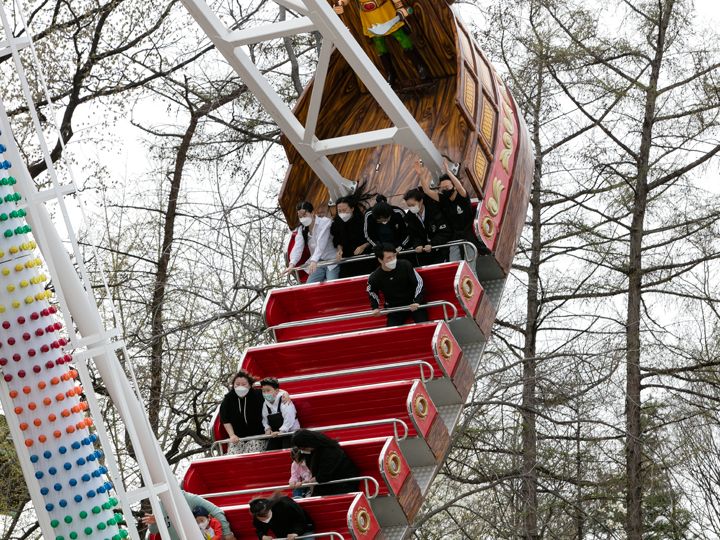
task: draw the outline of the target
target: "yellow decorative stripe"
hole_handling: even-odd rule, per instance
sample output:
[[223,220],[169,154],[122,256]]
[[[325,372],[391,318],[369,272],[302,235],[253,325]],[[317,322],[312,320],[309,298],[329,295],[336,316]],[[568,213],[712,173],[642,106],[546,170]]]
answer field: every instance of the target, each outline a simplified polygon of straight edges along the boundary
[[485,181],[488,165],[488,160],[484,153],[482,149],[478,146],[475,151],[474,168],[474,173],[476,177],[480,184],[480,188],[484,190]]
[[476,107],[476,92],[477,90],[475,81],[468,75],[466,75],[464,89],[464,103],[472,118],[474,118]]
[[487,96],[483,94],[483,111],[481,125],[481,133],[489,148],[492,143],[495,126],[495,119],[496,115],[491,103]]

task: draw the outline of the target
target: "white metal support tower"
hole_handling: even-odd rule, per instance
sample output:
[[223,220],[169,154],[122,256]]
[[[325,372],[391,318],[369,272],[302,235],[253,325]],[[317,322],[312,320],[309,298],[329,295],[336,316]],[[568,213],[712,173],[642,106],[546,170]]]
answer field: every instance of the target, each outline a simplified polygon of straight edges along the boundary
[[[397,144],[415,151],[436,178],[443,172],[443,159],[436,147],[386,81],[326,0],[272,0],[300,16],[289,20],[247,29],[230,30],[204,0],[181,0],[184,5],[213,43],[272,117],[281,130],[328,189],[331,201],[352,191],[356,183],[342,177],[326,156],[360,149],[390,144]],[[302,125],[285,102],[271,86],[245,50],[245,46],[270,40],[317,31],[323,37],[306,124]],[[335,49],[339,51],[393,123],[394,127],[319,141],[315,134],[328,67],[332,53]]]
[[[139,540],[138,532],[132,518],[131,505],[149,498],[155,516],[162,516],[162,505],[174,529],[185,539],[201,539],[201,533],[149,424],[125,345],[116,328],[106,329],[99,313],[70,215],[69,207],[78,205],[84,219],[82,203],[78,197],[72,206],[68,197],[77,197],[77,188],[68,163],[61,174],[52,160],[27,77],[24,62],[32,62],[39,76],[45,99],[53,106],[31,39],[32,31],[27,27],[20,9],[13,11],[21,20],[10,21],[5,0],[0,0],[0,18],[4,35],[0,43],[0,57],[11,57],[16,82],[22,91],[35,132],[35,141],[42,152],[50,187],[38,191],[22,159],[2,100],[0,100],[0,133],[3,143],[4,168],[16,179],[15,191],[24,201],[21,207],[27,210],[27,219],[51,277],[71,346],[75,352],[73,360],[83,386],[91,414],[96,420],[96,436],[105,453],[107,468],[128,525],[128,531],[123,534]],[[134,449],[144,487],[125,491],[114,457],[113,447],[104,428],[100,408],[94,393],[89,371],[89,363],[94,364],[124,424]],[[13,407],[6,382],[0,379],[0,399],[17,451],[44,538],[56,538],[57,525],[53,526],[46,505],[47,496],[41,491],[29,450],[23,444],[23,428],[12,413]],[[57,209],[66,238],[62,238],[47,209],[48,203]],[[163,519],[158,519],[158,527],[163,538],[168,538],[168,529]],[[119,357],[125,358],[133,385],[119,361]],[[12,29],[24,30],[24,37],[16,38]],[[63,141],[56,125],[53,134]],[[62,481],[64,473],[60,470],[56,478]],[[55,117],[54,112],[47,115],[52,121]]]

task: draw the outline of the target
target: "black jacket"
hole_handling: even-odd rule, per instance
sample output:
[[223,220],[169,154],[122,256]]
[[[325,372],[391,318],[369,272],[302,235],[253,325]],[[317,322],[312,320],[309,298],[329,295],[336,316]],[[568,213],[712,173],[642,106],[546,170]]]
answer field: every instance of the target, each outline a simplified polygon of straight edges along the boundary
[[235,433],[239,438],[264,434],[264,428],[262,424],[262,407],[265,402],[260,389],[252,388],[244,398],[239,398],[233,390],[230,390],[224,397],[220,407],[220,418],[222,423],[231,423]]
[[268,523],[264,523],[253,517],[253,524],[256,530],[259,540],[264,536],[270,536],[271,531],[276,538],[284,538],[291,534],[303,535],[308,534],[314,531],[314,526],[310,517],[300,505],[286,495],[277,500],[271,508],[272,516]]
[[424,288],[424,284],[422,278],[415,270],[409,261],[398,259],[396,269],[386,272],[382,267],[377,269],[369,276],[367,289],[370,301],[371,309],[377,309],[380,303],[379,292],[383,293],[385,301],[385,308],[405,306],[414,303],[422,303]]
[[458,193],[453,201],[448,195],[441,193],[439,204],[445,217],[446,221],[452,229],[453,233],[452,240],[465,240],[472,238],[471,231],[472,222],[474,218],[472,204],[469,197],[463,197]]
[[448,224],[444,214],[436,202],[426,197],[424,222],[419,215],[408,211],[405,216],[406,223],[410,239],[408,247],[413,248],[420,246],[430,245],[435,246],[448,243],[452,238],[452,229]]
[[333,244],[335,247],[342,246],[342,258],[353,257],[355,249],[360,246],[367,243],[364,232],[364,215],[359,211],[355,211],[350,220],[344,222],[340,217],[336,216],[333,221],[331,228],[331,232],[333,239]]
[[393,213],[388,224],[384,225],[379,224],[373,214],[372,209],[365,213],[365,221],[364,232],[366,240],[374,247],[377,244],[385,242],[392,244],[395,248],[400,247],[405,249],[409,242],[409,237],[406,224],[404,218],[404,211],[398,207],[393,206]]
[[[320,483],[331,481],[357,477],[359,474],[357,467],[350,459],[342,448],[338,446],[322,447],[314,449],[309,460],[308,466],[314,478]],[[323,486],[315,486],[313,489],[313,495],[326,495],[342,493],[352,491],[357,488],[358,481],[353,482]]]

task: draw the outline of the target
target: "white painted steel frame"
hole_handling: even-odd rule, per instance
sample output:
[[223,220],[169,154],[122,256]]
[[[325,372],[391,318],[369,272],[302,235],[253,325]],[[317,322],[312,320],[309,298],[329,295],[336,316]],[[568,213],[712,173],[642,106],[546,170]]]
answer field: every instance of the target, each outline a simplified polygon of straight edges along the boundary
[[[302,17],[244,30],[230,31],[205,0],[182,0],[182,3],[248,87],[298,152],[328,189],[331,202],[353,190],[356,183],[342,177],[326,156],[394,143],[415,151],[436,179],[443,173],[443,158],[428,136],[389,85],[326,0],[272,0],[277,4],[299,13]],[[282,98],[271,86],[260,70],[242,47],[263,41],[313,31],[319,32],[324,39],[315,76],[306,125],[302,125]],[[339,51],[392,122],[394,127],[322,140],[316,137],[317,122],[331,54],[335,49]]]
[[[66,163],[69,182],[61,185],[43,132],[20,54],[21,49],[28,47],[46,99],[53,110],[48,116],[53,123],[56,114],[31,38],[32,32],[27,26],[19,6],[15,9],[26,35],[15,39],[3,0],[0,4],[0,18],[6,38],[0,44],[0,56],[11,56],[35,131],[52,187],[38,192],[23,161],[12,132],[10,121],[0,99],[0,126],[6,137],[7,155],[13,166],[18,191],[27,202],[28,214],[27,218],[51,275],[79,372],[97,428],[96,432],[104,451],[108,468],[125,516],[131,538],[140,540],[132,516],[130,504],[148,497],[155,515],[162,515],[161,501],[174,527],[183,538],[200,539],[201,533],[149,424],[129,357],[117,329],[106,330],[99,312],[65,199],[66,195],[77,194],[77,189],[71,167]],[[96,398],[88,389],[94,388],[86,364],[92,359],[123,422],[135,450],[141,476],[146,487],[126,492],[114,457],[113,447],[102,424],[101,411]],[[34,468],[24,447],[16,444],[21,465],[34,503],[39,524],[45,538],[55,537],[47,513],[40,503],[43,499],[33,473]],[[73,254],[73,262],[44,204],[49,201],[57,203]],[[7,416],[9,427],[14,440],[21,440],[19,427],[12,414]],[[124,356],[133,379],[133,386],[118,360],[118,352]],[[164,519],[158,519],[158,525],[162,538],[169,537]],[[81,199],[76,198],[84,222],[85,217]],[[60,131],[55,125],[54,133],[64,146]],[[104,273],[102,277],[107,296],[111,299]],[[12,410],[6,399],[2,399],[2,407]],[[7,386],[2,382],[0,389],[4,397]]]

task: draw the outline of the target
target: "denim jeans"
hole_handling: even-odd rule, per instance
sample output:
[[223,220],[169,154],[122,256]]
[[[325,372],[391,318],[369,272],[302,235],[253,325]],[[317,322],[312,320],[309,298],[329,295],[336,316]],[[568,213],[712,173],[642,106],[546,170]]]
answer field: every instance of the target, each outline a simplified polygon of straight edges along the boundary
[[322,266],[316,269],[308,278],[307,283],[319,283],[336,279],[338,279],[340,274],[340,267],[341,266],[337,265],[333,267]]

